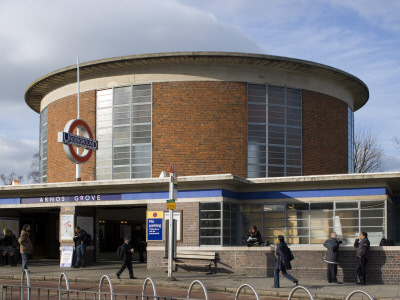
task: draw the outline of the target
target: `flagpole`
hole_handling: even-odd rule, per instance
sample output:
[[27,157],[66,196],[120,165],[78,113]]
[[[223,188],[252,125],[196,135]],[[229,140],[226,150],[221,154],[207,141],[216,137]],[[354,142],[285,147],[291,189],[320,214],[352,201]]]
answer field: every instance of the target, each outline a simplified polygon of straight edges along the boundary
[[[79,62],[79,57],[77,57],[77,119],[80,119],[80,81]],[[76,181],[81,181],[81,164],[77,163],[79,164],[76,164]],[[80,155],[80,147],[77,147],[77,152],[76,150],[77,155]],[[80,130],[78,126],[77,131],[77,135],[79,136],[80,134]]]

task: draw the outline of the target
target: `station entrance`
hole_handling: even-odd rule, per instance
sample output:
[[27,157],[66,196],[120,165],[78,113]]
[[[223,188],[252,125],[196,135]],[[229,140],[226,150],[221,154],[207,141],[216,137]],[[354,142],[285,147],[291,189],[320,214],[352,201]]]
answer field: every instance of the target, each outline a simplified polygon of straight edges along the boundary
[[[91,234],[93,239],[87,250],[89,261],[93,261],[94,257],[98,260],[118,260],[116,253],[116,249],[121,245],[125,236],[131,237],[131,243],[135,250],[134,260],[140,260],[139,254],[139,250],[145,249],[146,205],[132,206],[133,205],[126,206],[75,206],[74,216],[75,216],[74,226],[80,225],[85,230]],[[31,227],[30,238],[32,242],[34,251],[31,259],[60,259],[60,207],[36,207],[19,209],[16,208],[0,210],[0,239],[3,234],[3,229],[7,228],[12,230],[13,234],[18,238],[20,234],[22,226],[28,223]],[[83,221],[90,221],[85,223],[78,223]],[[99,243],[97,244],[97,235]]]
[[99,260],[117,260],[116,250],[123,242],[124,237],[127,236],[131,238],[131,244],[135,251],[133,260],[140,260],[139,255],[139,250],[145,248],[146,213],[147,206],[116,206],[112,207],[106,206],[97,208],[98,220],[99,248]]
[[[3,235],[3,230],[6,228],[12,231],[13,234],[18,238],[24,224],[29,224],[31,227],[30,238],[33,246],[34,252],[31,259],[59,259],[58,225],[59,221],[59,216],[60,208],[25,208],[23,209],[2,209],[0,212],[0,239]],[[18,246],[15,251],[19,251]]]

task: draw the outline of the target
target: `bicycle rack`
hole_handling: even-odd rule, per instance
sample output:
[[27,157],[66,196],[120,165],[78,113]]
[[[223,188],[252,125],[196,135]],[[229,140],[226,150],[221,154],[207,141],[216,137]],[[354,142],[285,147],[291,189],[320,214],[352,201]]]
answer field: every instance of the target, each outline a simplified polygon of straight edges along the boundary
[[30,300],[31,290],[31,284],[30,280],[29,271],[26,269],[24,269],[22,273],[21,282],[21,299],[24,299],[24,284],[25,274],[26,276],[27,286],[26,286],[28,290],[28,298],[26,299]]
[[352,291],[347,297],[346,300],[350,299],[353,295],[357,293],[361,293],[367,296],[367,298],[368,296],[370,300],[374,300],[375,299],[366,292],[362,290],[354,290],[356,291]]
[[58,291],[58,299],[61,300],[61,290],[62,278],[66,279],[65,280],[66,287],[67,291],[67,299],[69,300],[70,298],[70,291],[69,280],[66,274],[62,272],[59,278]]
[[111,300],[114,300],[115,298],[113,287],[112,283],[108,275],[103,275],[100,281],[99,286],[99,300],[101,300],[102,291],[102,287],[104,279],[107,279],[108,282],[110,287]]
[[187,299],[191,299],[190,298],[191,291],[193,287],[196,283],[200,284],[204,292],[205,296],[205,300],[206,300],[210,299],[208,298],[208,294],[207,290],[205,286],[202,282],[198,280],[194,280],[191,284],[188,290]]
[[253,292],[255,295],[257,300],[260,300],[260,298],[257,292],[254,287],[249,284],[242,284],[238,289],[235,295],[235,300],[237,300],[241,290],[245,287],[249,287]]
[[158,300],[158,296],[156,287],[154,282],[151,277],[147,278],[146,278],[143,285],[142,292],[142,300],[144,300],[146,287],[147,283],[148,282],[150,281],[152,285],[153,288],[154,300]]
[[289,296],[288,300],[289,300],[293,297],[292,296],[296,290],[301,289],[305,290],[310,297],[311,300],[314,300],[314,298],[310,292],[306,287],[300,286],[295,286],[297,287],[293,288],[289,295]]

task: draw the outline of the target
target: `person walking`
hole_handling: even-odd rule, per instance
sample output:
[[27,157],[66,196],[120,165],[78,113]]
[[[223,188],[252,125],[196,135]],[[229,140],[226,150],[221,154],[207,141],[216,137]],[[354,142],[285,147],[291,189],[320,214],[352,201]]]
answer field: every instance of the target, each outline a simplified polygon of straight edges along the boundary
[[28,264],[29,255],[33,255],[33,247],[32,243],[30,239],[30,232],[31,228],[29,224],[25,224],[22,228],[20,236],[18,240],[18,241],[20,245],[20,252],[22,260],[22,271],[23,271],[28,269],[27,262]]
[[86,231],[77,226],[75,229],[75,235],[73,239],[75,243],[76,255],[76,260],[75,264],[72,268],[79,268],[81,263],[83,268],[86,267],[86,251],[88,235],[87,235]]
[[370,243],[368,239],[368,235],[367,232],[361,232],[356,240],[355,240],[354,245],[357,249],[357,253],[356,254],[357,256],[358,266],[357,270],[358,280],[357,284],[366,285],[366,264],[368,260],[368,254],[370,247]]
[[12,231],[7,228],[4,228],[3,231],[4,236],[2,242],[1,242],[4,246],[3,245],[2,256],[2,266],[6,264],[7,260],[6,259],[6,255],[8,255],[9,264],[12,266],[16,266],[15,251],[14,247],[15,247],[16,238],[14,234],[12,234]]
[[132,268],[132,255],[134,251],[134,250],[129,243],[130,243],[130,238],[125,236],[123,245],[120,247],[122,247],[123,259],[122,257],[123,262],[120,268],[116,274],[116,276],[119,280],[122,272],[127,268],[129,272],[129,275],[130,279],[137,279],[134,276]]
[[323,245],[327,250],[326,257],[325,255],[325,260],[328,264],[327,269],[327,278],[329,283],[334,283],[338,284],[337,277],[337,269],[339,262],[339,245],[343,242],[337,240],[337,236],[336,232],[332,232],[329,239],[324,242]]
[[275,256],[276,258],[274,274],[274,288],[278,288],[280,287],[279,280],[279,272],[281,271],[284,277],[293,282],[297,287],[298,283],[298,280],[293,277],[289,274],[286,271],[291,269],[291,265],[289,257],[289,249],[287,245],[284,240],[284,237],[281,235],[279,235],[276,240]]

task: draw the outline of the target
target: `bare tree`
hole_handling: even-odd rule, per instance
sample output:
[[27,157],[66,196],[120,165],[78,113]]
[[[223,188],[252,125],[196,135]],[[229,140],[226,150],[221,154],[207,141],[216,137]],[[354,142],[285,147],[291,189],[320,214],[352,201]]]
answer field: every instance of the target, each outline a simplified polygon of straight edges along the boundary
[[395,135],[392,139],[393,144],[394,142],[394,147],[398,149],[400,149],[400,138],[396,136]]
[[3,183],[5,185],[11,185],[13,181],[14,180],[18,180],[18,181],[20,184],[23,180],[23,176],[19,176],[14,172],[12,172],[8,175],[1,174],[0,177],[0,179]]
[[380,171],[383,171],[384,167],[384,152],[383,148],[379,143],[377,134],[372,132],[371,130],[357,130],[354,137],[354,169],[355,173],[368,173]]
[[32,156],[31,170],[28,174],[28,179],[30,183],[39,183],[40,181],[40,173],[39,168],[40,160],[39,151]]

